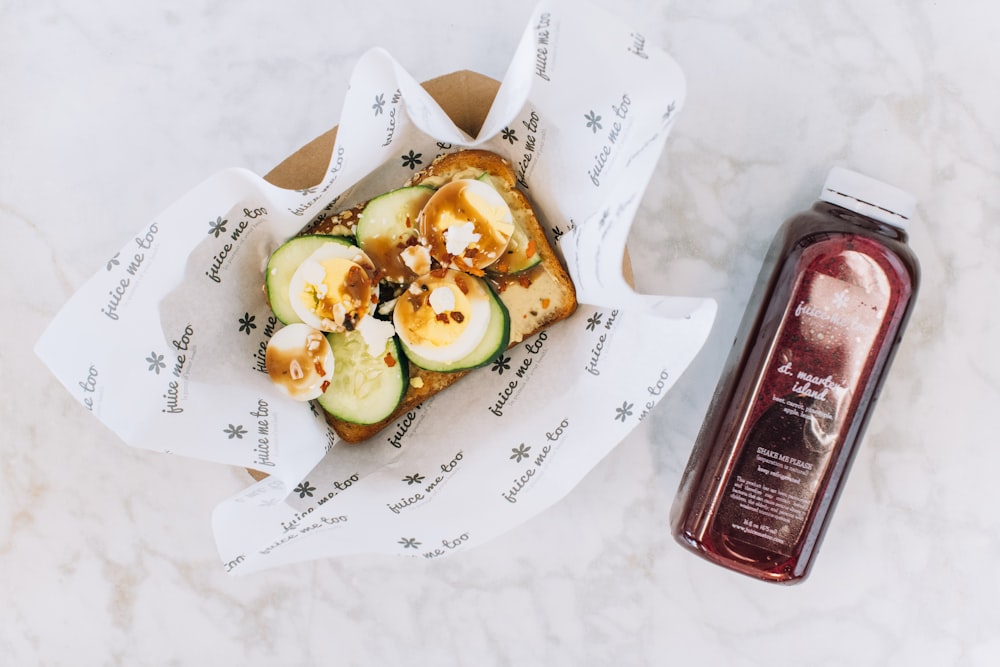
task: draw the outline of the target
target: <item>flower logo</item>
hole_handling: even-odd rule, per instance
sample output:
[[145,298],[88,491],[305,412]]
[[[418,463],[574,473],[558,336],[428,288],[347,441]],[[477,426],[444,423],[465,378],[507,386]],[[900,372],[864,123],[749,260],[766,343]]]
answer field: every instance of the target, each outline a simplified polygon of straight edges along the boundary
[[157,374],[159,374],[160,370],[165,368],[164,357],[154,351],[144,360],[149,363],[148,370]]
[[316,487],[310,485],[309,481],[305,481],[301,482],[298,486],[293,489],[293,492],[298,494],[299,498],[312,497]]
[[602,129],[602,126],[600,122],[602,117],[592,110],[583,117],[587,120],[586,127],[591,129],[595,135],[599,129]]
[[251,335],[251,330],[256,328],[256,324],[254,322],[255,316],[248,313],[245,313],[243,317],[239,319],[240,326],[239,329],[240,332],[245,332],[248,336]]
[[521,462],[524,459],[528,458],[531,447],[527,446],[522,443],[519,447],[513,448],[512,449],[513,454],[509,458],[513,460],[517,463]]
[[502,375],[505,370],[510,370],[510,366],[511,358],[502,354],[494,360],[492,368],[490,369]]
[[403,167],[408,167],[412,170],[416,169],[416,166],[422,164],[422,153],[416,153],[412,150],[410,150],[407,155],[401,156]]
[[222,234],[226,232],[226,224],[229,221],[218,216],[215,221],[209,221],[209,227],[208,234],[213,234],[217,239]]

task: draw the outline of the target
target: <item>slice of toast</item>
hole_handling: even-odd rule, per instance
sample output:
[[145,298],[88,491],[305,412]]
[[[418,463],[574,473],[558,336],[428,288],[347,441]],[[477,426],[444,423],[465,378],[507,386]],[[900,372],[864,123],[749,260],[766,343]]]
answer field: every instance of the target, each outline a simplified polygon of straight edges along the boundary
[[[485,172],[489,174],[491,184],[505,199],[517,222],[533,242],[541,259],[540,263],[524,272],[500,278],[489,277],[510,314],[510,347],[515,345],[553,324],[570,316],[577,307],[575,290],[571,280],[552,248],[527,198],[517,189],[515,173],[510,163],[495,153],[481,150],[464,150],[441,156],[403,185],[423,184],[437,186],[458,178],[478,178]],[[410,363],[411,382],[401,403],[389,417],[375,424],[365,425],[350,423],[326,414],[327,423],[347,442],[355,443],[367,440],[419,404],[458,381],[470,371],[443,373],[424,370]],[[314,234],[337,234],[352,233],[367,201],[320,221],[302,232]]]

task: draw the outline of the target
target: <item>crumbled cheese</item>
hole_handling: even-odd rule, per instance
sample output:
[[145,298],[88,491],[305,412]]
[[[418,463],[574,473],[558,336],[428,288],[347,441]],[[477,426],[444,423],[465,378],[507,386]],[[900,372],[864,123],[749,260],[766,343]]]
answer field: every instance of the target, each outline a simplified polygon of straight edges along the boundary
[[439,286],[432,291],[429,297],[428,301],[435,313],[438,314],[454,311],[456,303],[455,296],[451,289],[443,286]]
[[310,333],[306,338],[306,349],[310,352],[315,352],[321,347],[323,340],[322,334],[318,332]]
[[395,331],[392,323],[388,321],[368,316],[360,318],[357,326],[357,330],[361,335],[367,346],[369,355],[374,356],[380,356],[384,352],[388,340],[394,335]]
[[423,276],[430,272],[431,268],[431,258],[430,253],[427,247],[418,244],[408,247],[400,252],[400,257],[405,265],[417,276]]
[[398,300],[395,298],[390,300],[380,302],[377,307],[376,310],[377,313],[384,316],[392,313]]
[[469,246],[479,241],[481,235],[475,232],[474,224],[470,221],[459,225],[454,225],[445,230],[444,235],[446,243],[446,250],[450,255],[461,256]]

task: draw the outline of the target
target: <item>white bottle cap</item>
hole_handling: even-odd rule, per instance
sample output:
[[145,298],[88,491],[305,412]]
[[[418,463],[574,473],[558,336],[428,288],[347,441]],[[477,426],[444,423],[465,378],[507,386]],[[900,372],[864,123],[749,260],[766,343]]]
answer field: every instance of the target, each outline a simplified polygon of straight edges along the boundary
[[859,173],[840,167],[833,167],[829,173],[820,196],[821,200],[843,207],[869,217],[905,230],[915,211],[916,201],[914,196],[902,190]]

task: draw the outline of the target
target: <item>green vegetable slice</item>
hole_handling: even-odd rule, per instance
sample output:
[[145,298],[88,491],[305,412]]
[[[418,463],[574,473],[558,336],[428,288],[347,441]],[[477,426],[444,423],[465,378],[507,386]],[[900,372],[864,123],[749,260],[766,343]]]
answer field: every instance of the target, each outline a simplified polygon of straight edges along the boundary
[[407,362],[401,353],[397,338],[393,336],[387,340],[385,348],[373,356],[359,331],[327,333],[335,359],[334,374],[330,385],[318,400],[321,407],[336,418],[356,424],[373,424],[385,419],[397,408],[407,389],[409,378]]
[[354,246],[347,237],[327,235],[306,235],[294,237],[283,244],[270,256],[265,272],[265,288],[268,301],[276,317],[284,324],[298,323],[302,321],[293,308],[289,291],[292,277],[300,265],[322,246],[328,243],[336,243],[348,246]]

